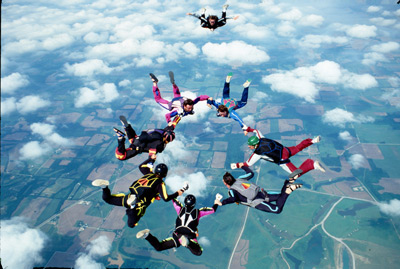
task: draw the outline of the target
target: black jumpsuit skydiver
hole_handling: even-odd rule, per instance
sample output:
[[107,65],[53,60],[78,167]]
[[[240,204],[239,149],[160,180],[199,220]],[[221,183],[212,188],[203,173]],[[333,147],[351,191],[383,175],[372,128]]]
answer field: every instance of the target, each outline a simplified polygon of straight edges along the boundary
[[183,205],[176,199],[173,199],[174,207],[178,215],[176,222],[175,230],[171,237],[165,239],[160,242],[156,237],[149,233],[149,234],[145,239],[158,251],[160,251],[180,246],[181,244],[180,239],[182,235],[186,236],[189,241],[187,248],[195,255],[200,256],[202,253],[202,249],[196,238],[197,238],[197,227],[199,223],[200,218],[206,215],[214,213],[217,209],[218,205],[214,204],[212,208],[208,207],[204,207],[199,209],[193,208],[189,209],[190,211]]
[[[168,195],[166,189],[163,179],[156,176],[148,165],[155,161],[149,158],[138,167],[144,176],[134,182],[130,187],[130,194],[112,194],[108,187],[103,188],[103,193],[102,197],[105,202],[112,205],[126,207],[126,213],[128,217],[127,225],[131,228],[136,226],[140,219],[145,213],[148,206],[156,199],[160,197],[166,202],[178,197],[178,191],[171,195]],[[126,203],[126,201],[131,194],[135,194],[137,198],[136,200],[135,207],[131,210],[131,206]]]
[[173,131],[180,119],[180,117],[175,117],[173,121],[171,126],[167,126],[163,129],[154,129],[143,131],[138,137],[135,131],[130,124],[125,127],[125,129],[130,146],[127,149],[125,146],[125,137],[118,139],[118,145],[115,152],[116,158],[120,160],[125,160],[134,157],[138,154],[144,152],[148,152],[150,156],[162,152],[165,148],[166,144],[163,138],[163,134],[168,131]]

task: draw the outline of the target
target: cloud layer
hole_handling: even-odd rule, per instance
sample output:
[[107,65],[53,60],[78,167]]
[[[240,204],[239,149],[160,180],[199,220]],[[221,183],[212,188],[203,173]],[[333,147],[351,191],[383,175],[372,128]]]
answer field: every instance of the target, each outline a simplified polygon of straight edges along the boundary
[[4,268],[13,268],[30,269],[42,261],[41,253],[45,247],[48,240],[47,236],[44,233],[37,229],[30,228],[26,222],[21,217],[15,217],[9,220],[1,220],[1,263]]

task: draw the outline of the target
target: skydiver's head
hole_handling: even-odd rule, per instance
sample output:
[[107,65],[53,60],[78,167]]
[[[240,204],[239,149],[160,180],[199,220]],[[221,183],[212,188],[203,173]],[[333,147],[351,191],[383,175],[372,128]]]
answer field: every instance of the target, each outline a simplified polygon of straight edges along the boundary
[[194,101],[191,99],[186,99],[183,103],[183,108],[185,112],[189,112],[193,111],[194,105]]
[[213,26],[217,23],[218,19],[219,18],[215,15],[211,15],[208,17],[208,21],[211,26]]
[[173,141],[175,138],[175,133],[172,131],[165,131],[163,135],[163,140],[165,144],[169,144],[168,143]]
[[154,172],[155,175],[160,178],[165,178],[167,175],[168,171],[168,167],[164,163],[160,163],[162,164],[159,164],[155,167]]
[[187,209],[191,209],[195,207],[196,201],[196,199],[194,195],[190,194],[188,195],[187,195],[184,201],[185,206]]
[[253,150],[254,149],[258,146],[259,142],[260,141],[258,137],[254,135],[255,136],[250,137],[248,140],[248,147]]
[[228,187],[229,188],[235,183],[236,179],[228,172],[226,172],[223,177],[223,181],[224,185]]
[[221,117],[228,117],[229,113],[229,112],[228,108],[224,105],[219,105],[217,111],[217,115]]

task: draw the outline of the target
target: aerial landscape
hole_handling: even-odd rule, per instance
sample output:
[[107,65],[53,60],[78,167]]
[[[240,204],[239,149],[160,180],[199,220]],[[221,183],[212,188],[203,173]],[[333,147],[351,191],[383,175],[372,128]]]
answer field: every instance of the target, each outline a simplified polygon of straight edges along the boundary
[[[400,174],[398,165],[400,158],[400,5],[387,0],[325,1],[234,0],[225,2],[206,0],[194,1],[124,0],[118,1],[98,0],[42,1],[6,1],[2,3],[1,96],[1,266],[5,268],[395,268],[400,261]],[[251,80],[247,104],[236,111],[246,125],[287,146],[293,146],[305,139],[321,135],[321,140],[290,158],[295,167],[307,159],[317,160],[327,171],[313,170],[297,179],[304,186],[290,194],[281,214],[272,214],[237,204],[219,206],[215,213],[200,220],[197,239],[203,250],[202,256],[196,256],[183,246],[158,252],[145,240],[135,237],[140,230],[147,229],[160,240],[172,236],[177,215],[172,202],[154,201],[134,229],[128,226],[125,208],[107,204],[102,198],[102,189],[91,184],[96,179],[109,180],[112,193],[128,193],[130,185],[142,176],[138,166],[148,158],[147,152],[123,161],[116,159],[117,136],[113,128],[124,130],[119,117],[123,115],[137,132],[166,127],[165,110],[154,101],[150,73],[156,74],[161,95],[169,101],[174,97],[168,71],[173,71],[182,96],[194,99],[202,94],[220,100],[227,74],[231,71],[230,97],[240,100],[246,80]],[[157,157],[155,164],[165,163],[169,168],[165,183],[168,193],[173,193],[187,181],[190,187],[178,200],[192,193],[197,199],[196,207],[212,207],[217,193],[228,199],[228,190],[221,180],[226,171],[237,177],[245,173],[240,169],[233,170],[231,164],[245,162],[253,152],[247,145],[251,132],[246,137],[236,120],[217,116],[215,108],[208,107],[205,100],[194,105],[194,114],[183,117],[175,128],[176,136]],[[289,173],[273,163],[261,159],[251,167],[255,175],[250,181],[269,191],[279,191]],[[221,16],[221,8],[227,3],[227,17],[240,16],[214,31],[201,27],[197,19],[185,14],[206,8],[206,13]]]

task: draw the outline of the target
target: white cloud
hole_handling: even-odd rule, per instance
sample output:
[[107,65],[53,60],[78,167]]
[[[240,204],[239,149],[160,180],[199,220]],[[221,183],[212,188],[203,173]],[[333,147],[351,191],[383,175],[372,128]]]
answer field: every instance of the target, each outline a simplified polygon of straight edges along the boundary
[[43,48],[47,50],[55,50],[69,45],[73,43],[74,42],[74,38],[70,35],[66,33],[62,33],[62,34],[55,35],[47,38],[43,41]]
[[325,112],[322,117],[324,123],[325,123],[342,128],[344,128],[346,123],[363,123],[372,122],[375,120],[371,117],[366,116],[362,115],[357,116],[359,117],[354,116],[354,114],[345,110],[338,108],[336,108]]
[[80,253],[78,258],[75,263],[75,268],[80,269],[102,269],[106,267],[103,264],[96,262],[96,259],[100,257],[100,256],[104,256],[108,254],[111,248],[111,243],[107,237],[103,235],[88,243],[90,244],[86,247],[86,253]]
[[3,101],[1,101],[1,116],[9,114],[17,110],[16,103],[16,99],[13,97],[9,98],[8,98]]
[[399,43],[391,41],[391,42],[384,43],[372,46],[371,49],[372,50],[376,52],[383,53],[389,53],[393,51],[398,50],[400,47]]
[[15,72],[17,73],[12,73],[11,75],[1,78],[1,90],[3,94],[10,94],[17,90],[18,89],[25,86],[29,84],[29,82],[26,76],[19,74],[21,73]]
[[319,15],[311,14],[312,15],[308,15],[300,19],[299,24],[305,26],[307,26],[318,27],[322,25],[324,21],[324,19],[323,17]]
[[352,136],[351,135],[348,131],[344,131],[339,133],[339,138],[342,140],[346,141],[350,141],[352,140]]
[[234,41],[229,43],[223,42],[219,44],[217,43],[212,43],[208,42],[202,47],[202,51],[209,61],[215,62],[219,64],[242,65],[257,65],[269,61],[270,58],[267,53],[261,50],[254,46],[248,44],[242,41]]
[[378,18],[371,18],[370,21],[375,24],[381,26],[388,26],[392,25],[396,23],[396,19],[387,19],[380,17],[376,17]]
[[343,70],[343,74],[342,81],[343,85],[347,88],[349,88],[361,90],[365,90],[369,88],[377,87],[378,86],[378,82],[376,80],[372,75],[368,74],[363,74],[359,75],[359,74],[352,73],[346,70]]
[[38,96],[33,95],[29,95],[24,97],[17,102],[16,105],[17,110],[22,114],[27,114],[35,111],[39,109],[51,105],[50,101],[45,100],[41,98]]
[[127,87],[131,85],[131,81],[127,79],[125,79],[121,81],[118,83],[118,86],[123,87]]
[[247,116],[243,118],[244,123],[249,127],[253,127],[254,128],[256,123],[255,119],[253,115],[247,115]]
[[211,242],[207,237],[203,236],[201,236],[198,241],[201,246],[204,247],[209,247],[211,246]]
[[54,144],[62,146],[68,146],[73,144],[73,142],[69,139],[63,137],[58,134],[58,133],[54,132],[55,126],[50,124],[44,123],[34,123],[30,125],[33,134],[38,134],[42,136],[45,140]]
[[310,48],[317,48],[321,47],[321,44],[333,44],[342,45],[348,43],[348,39],[347,38],[342,36],[336,37],[334,37],[326,35],[307,35],[301,39],[299,43],[300,46]]
[[83,37],[84,41],[90,44],[100,43],[101,42],[105,42],[108,38],[109,36],[107,32],[97,33],[93,32],[89,32]]
[[267,100],[269,97],[267,93],[260,91],[259,91],[255,92],[255,93],[251,99],[251,100],[258,101],[258,102]]
[[96,74],[107,74],[111,73],[113,69],[103,62],[103,60],[97,59],[91,59],[84,62],[71,65],[67,63],[65,66],[66,72],[73,75],[82,77],[86,76],[90,77]]
[[287,21],[284,21],[278,25],[276,29],[279,36],[288,37],[294,34],[296,30],[296,29],[291,22]]
[[[400,90],[391,90],[393,91],[389,91],[383,94],[382,95],[380,98],[385,101],[388,102],[389,102],[395,98],[400,98]],[[400,103],[397,102],[396,105],[397,108],[400,108]]]
[[363,155],[359,154],[354,154],[350,156],[349,161],[352,167],[357,170],[358,169],[363,167],[367,161],[365,157]]
[[316,65],[308,67],[299,67],[293,70],[287,71],[278,70],[276,73],[262,77],[262,83],[271,84],[271,88],[273,91],[289,93],[304,99],[308,102],[313,103],[319,91],[316,83],[326,83],[336,85],[341,83],[344,87],[364,90],[378,85],[374,77],[368,74],[358,75],[340,67],[340,65],[335,62],[329,61],[324,61],[316,64]]
[[42,261],[41,253],[45,246],[48,240],[47,236],[40,230],[28,227],[28,225],[21,217],[14,217],[9,220],[1,220],[1,262],[3,268],[20,268],[24,269],[33,268],[34,266]]
[[23,145],[23,146],[19,151],[21,160],[34,160],[38,158],[51,152],[52,148],[46,143],[39,143],[39,141],[31,141]]
[[380,6],[369,6],[367,10],[367,12],[371,13],[378,12],[382,9],[381,8]]
[[119,97],[119,94],[115,85],[116,84],[110,83],[106,83],[102,85],[93,90],[87,87],[80,88],[77,96],[75,99],[75,107],[79,108],[88,105],[92,103],[109,103]]
[[361,25],[357,24],[348,28],[346,31],[347,35],[357,38],[366,38],[375,37],[376,35],[377,28],[375,26]]
[[172,174],[167,176],[165,183],[171,191],[175,191],[181,188],[182,188],[184,182],[187,181],[189,182],[189,189],[184,193],[189,194],[191,194],[197,197],[203,197],[207,195],[206,188],[207,190],[208,181],[204,174],[201,172],[195,172],[197,173],[193,173],[189,174],[185,173],[182,175]]
[[375,52],[372,52],[364,54],[364,59],[362,60],[362,64],[367,65],[374,65],[378,62],[386,62],[389,60],[381,53]]
[[302,17],[302,13],[299,9],[295,8],[292,8],[290,11],[279,14],[277,17],[278,18],[282,20],[292,21],[296,21],[301,19]]
[[392,199],[394,200],[390,200],[388,203],[384,202],[378,203],[378,206],[381,211],[386,214],[395,217],[400,216],[400,200],[396,199]]
[[232,29],[232,31],[238,34],[243,37],[256,40],[266,40],[264,39],[269,38],[274,35],[273,34],[269,26],[264,26],[256,25],[252,23],[242,23],[240,24],[236,24]]

